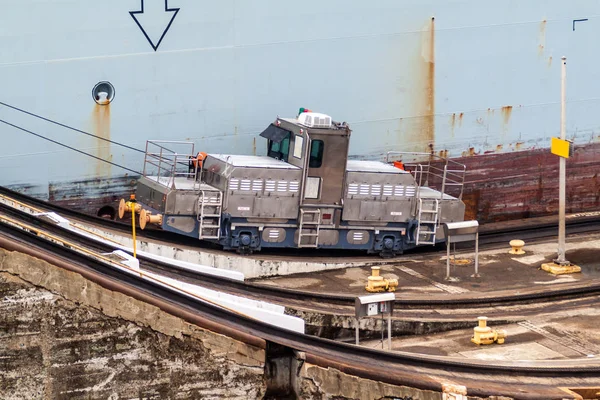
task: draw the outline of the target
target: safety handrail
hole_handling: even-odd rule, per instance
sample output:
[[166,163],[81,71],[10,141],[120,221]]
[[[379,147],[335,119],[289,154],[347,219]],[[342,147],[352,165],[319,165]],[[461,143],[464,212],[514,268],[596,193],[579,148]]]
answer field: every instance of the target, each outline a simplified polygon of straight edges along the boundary
[[[190,170],[190,161],[195,156],[194,143],[190,142],[176,141],[164,141],[148,140],[146,143],[146,148],[144,160],[143,176],[152,179],[160,185],[168,187],[172,186],[176,177],[184,177],[196,180],[198,170],[197,166]],[[178,152],[173,148],[181,149],[183,150]]]
[[[385,161],[389,164],[394,156],[394,160],[402,160],[402,156],[408,156],[415,159],[413,162],[403,162],[403,164],[409,168],[414,177],[419,189],[423,186],[434,188],[437,178],[440,194],[440,200],[442,199],[448,188],[449,187],[455,188],[460,188],[457,198],[461,199],[464,191],[464,184],[466,172],[466,166],[456,161],[434,154],[422,152],[407,152],[391,151],[386,153]],[[419,162],[416,159],[427,157],[427,162]]]

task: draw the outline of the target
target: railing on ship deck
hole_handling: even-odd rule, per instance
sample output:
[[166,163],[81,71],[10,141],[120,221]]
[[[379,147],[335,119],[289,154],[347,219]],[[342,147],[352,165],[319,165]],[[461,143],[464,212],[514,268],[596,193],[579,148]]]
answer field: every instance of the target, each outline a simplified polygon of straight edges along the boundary
[[[421,187],[423,186],[438,190],[440,193],[440,201],[444,194],[452,195],[462,200],[466,170],[466,166],[457,162],[434,154],[419,152],[401,152],[391,151],[386,153],[386,162],[399,161],[403,163],[405,170],[413,175],[418,186],[416,196],[419,197]],[[427,162],[409,161],[402,157],[409,157],[414,160],[427,158]]]
[[161,185],[168,187],[172,187],[176,177],[184,177],[196,181],[197,167],[191,167],[191,163],[192,157],[195,157],[194,147],[194,143],[181,141],[164,141],[150,140],[146,142],[146,149],[144,161],[143,175]]

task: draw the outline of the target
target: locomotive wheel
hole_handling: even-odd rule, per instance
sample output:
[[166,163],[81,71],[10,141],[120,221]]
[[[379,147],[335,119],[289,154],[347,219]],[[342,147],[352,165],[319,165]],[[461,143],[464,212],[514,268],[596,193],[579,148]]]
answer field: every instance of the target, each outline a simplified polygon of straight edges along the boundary
[[399,254],[393,251],[384,251],[386,250],[379,252],[379,256],[384,259],[394,258],[395,257]]
[[251,248],[247,247],[238,247],[236,250],[236,252],[240,255],[250,255],[254,252],[253,251]]

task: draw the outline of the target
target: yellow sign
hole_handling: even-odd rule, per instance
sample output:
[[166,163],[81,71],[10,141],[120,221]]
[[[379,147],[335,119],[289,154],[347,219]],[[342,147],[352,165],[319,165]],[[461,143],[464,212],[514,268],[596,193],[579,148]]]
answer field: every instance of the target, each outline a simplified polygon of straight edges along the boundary
[[551,140],[551,153],[564,158],[569,158],[569,150],[570,142],[566,140],[563,140],[558,138],[552,137]]

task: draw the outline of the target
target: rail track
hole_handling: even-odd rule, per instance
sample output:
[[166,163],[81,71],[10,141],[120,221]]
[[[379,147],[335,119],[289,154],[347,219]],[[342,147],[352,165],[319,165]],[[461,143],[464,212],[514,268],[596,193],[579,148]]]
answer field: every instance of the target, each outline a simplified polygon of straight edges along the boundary
[[[140,266],[150,271],[158,272],[209,288],[222,290],[234,294],[240,294],[277,302],[283,302],[287,305],[312,303],[320,309],[339,313],[339,309],[331,310],[332,305],[353,308],[356,296],[339,294],[311,292],[238,281],[178,268],[153,259],[139,256]],[[534,302],[538,303],[596,295],[600,293],[600,281],[591,283],[564,285],[557,289],[547,290],[520,290],[518,294],[479,294],[475,297],[445,295],[434,298],[406,298],[399,295],[396,300],[397,310],[452,309],[474,307],[478,308],[517,305],[521,305]],[[10,216],[30,225],[36,226],[53,234],[59,235],[69,241],[80,243],[93,250],[106,253],[114,250],[114,248],[91,239],[78,235],[55,224],[0,203],[0,213]],[[570,225],[572,233],[600,232],[600,219],[596,217],[591,219],[572,221]],[[556,233],[555,226],[542,226],[538,225],[526,230],[528,240],[544,240]],[[484,233],[485,237],[490,238],[489,243],[506,243],[506,236],[515,233],[508,229],[498,233],[494,232]],[[430,251],[425,253],[418,252],[416,256],[429,257],[439,253]],[[107,221],[96,217],[85,217],[96,224]],[[32,203],[24,203],[38,207],[40,202],[36,200]],[[51,208],[50,210],[61,212],[61,208]],[[115,225],[114,221],[108,221],[109,226]],[[488,249],[487,245],[481,245],[482,250]],[[415,259],[415,254],[411,254],[411,258]],[[171,239],[173,235],[165,235]],[[82,215],[75,213],[77,218]],[[18,201],[24,201],[22,196]],[[524,237],[522,231],[519,237]],[[122,231],[128,232],[127,228]]]
[[396,352],[387,352],[359,347],[326,339],[300,334],[263,323],[170,291],[161,286],[110,267],[94,259],[52,242],[47,241],[30,232],[2,223],[0,245],[10,250],[34,253],[38,257],[62,262],[63,266],[84,274],[86,278],[156,305],[170,313],[177,309],[179,315],[186,319],[253,344],[277,345],[294,350],[308,362],[319,366],[337,368],[346,373],[393,384],[410,386],[426,390],[440,391],[442,382],[459,382],[468,387],[470,396],[504,395],[519,398],[556,398],[559,392],[558,387],[572,387],[576,385],[592,385],[600,380],[600,362],[546,361],[542,363],[531,362],[524,365],[515,365],[508,363],[491,364],[483,362],[438,358],[430,356]]
[[[591,284],[568,285],[549,291],[536,289],[522,290],[517,294],[489,294],[473,293],[473,297],[445,295],[415,298],[399,295],[395,303],[395,314],[392,326],[393,335],[413,334],[415,331],[438,332],[454,329],[472,328],[475,313],[486,315],[495,323],[519,322],[541,311],[570,307],[581,307],[582,302],[596,302],[600,289],[600,282]],[[310,292],[234,280],[212,275],[191,271],[138,255],[140,266],[143,270],[203,287],[253,299],[267,301],[285,306],[288,313],[305,319],[306,333],[332,339],[344,339],[354,334],[348,327],[354,325],[354,304],[356,295],[347,295]],[[75,243],[97,253],[111,253],[114,248],[60,227],[53,223],[7,206],[0,203],[0,220],[5,216],[41,230],[53,236],[62,239],[67,247],[73,247]],[[380,333],[377,323],[365,325],[361,330],[361,335],[364,339],[377,337]],[[452,313],[439,313],[441,309],[452,310]]]
[[[429,390],[440,391],[443,381],[458,382],[468,387],[470,396],[502,395],[517,398],[559,398],[560,387],[586,386],[595,385],[600,381],[600,363],[594,360],[529,362],[524,364],[498,363],[494,364],[396,352],[387,352],[359,347],[318,337],[300,334],[266,324],[170,291],[160,286],[124,273],[96,260],[57,243],[44,240],[36,234],[3,222],[0,225],[0,246],[12,250],[30,253],[81,273],[87,278],[158,306],[164,310],[212,330],[226,334],[248,343],[269,347],[276,346],[294,350],[298,356],[313,364],[340,369],[341,371],[374,380]],[[141,267],[173,273],[196,282],[200,279],[206,285],[240,294],[244,293],[264,299],[278,298],[285,303],[323,304],[327,307],[350,308],[355,300],[353,296],[311,293],[222,279],[207,275],[200,276],[184,271],[173,271],[171,266],[142,258]],[[398,298],[396,302],[397,309],[413,309],[417,313],[425,309],[494,306],[501,304],[521,304],[533,301],[541,302],[596,296],[600,290],[600,284],[593,284],[569,287],[543,293],[531,293],[473,298],[417,299]],[[113,251],[108,246],[83,238],[44,220],[2,205],[0,209],[1,214],[75,242],[99,252]],[[585,221],[583,232],[596,222]]]
[[[352,315],[356,295],[351,295],[311,292],[234,280],[182,269],[139,255],[140,264],[142,268],[153,272],[157,272],[195,284],[209,288],[284,304],[289,307],[297,306],[305,308],[311,307],[329,313],[338,313],[348,309]],[[546,303],[567,299],[573,299],[600,294],[600,281],[590,283],[565,285],[551,290],[520,290],[518,294],[503,293],[499,295],[491,293],[474,296],[455,296],[447,295],[423,298],[409,298],[398,295],[394,305],[397,310],[419,312],[435,309],[464,309],[519,305],[535,303],[544,308]],[[59,236],[69,241],[79,243],[92,250],[102,253],[113,251],[113,247],[76,234],[55,224],[0,203],[0,213]],[[600,219],[571,222],[571,229],[580,233],[600,230]],[[528,238],[542,240],[550,233],[537,226]],[[490,233],[488,237],[492,237],[496,241],[498,237]],[[91,217],[97,223],[104,220]],[[430,252],[423,255],[424,257],[431,256]],[[484,244],[481,249],[487,249]],[[508,233],[502,232],[500,236]],[[535,231],[538,235],[534,236]]]
[[[483,225],[480,229],[480,245],[482,250],[506,247],[507,242],[516,236],[531,243],[543,241],[557,236],[557,221],[545,221],[536,223],[526,222],[500,228]],[[78,212],[37,199],[0,186],[0,196],[4,196],[32,207],[49,212],[55,212],[63,216],[94,225],[103,227],[127,235],[131,234],[131,224],[98,217]],[[339,257],[353,259],[380,260],[379,256],[369,255],[359,251],[314,249],[293,250],[289,249],[265,249],[259,254],[251,255],[247,257],[292,257],[300,259],[306,258],[310,259],[315,258]],[[220,250],[220,247],[188,237],[157,229],[148,229],[146,230],[138,230],[137,234],[140,238],[158,241],[175,246],[187,246],[231,255],[233,253]],[[583,215],[578,218],[568,219],[566,225],[568,235],[600,231],[600,213],[590,213],[590,215]],[[444,253],[441,245],[430,247],[419,247],[409,252],[411,256],[438,254]],[[457,248],[461,248],[460,243]]]

